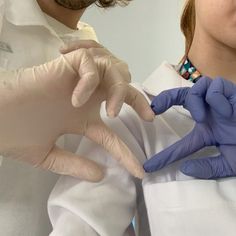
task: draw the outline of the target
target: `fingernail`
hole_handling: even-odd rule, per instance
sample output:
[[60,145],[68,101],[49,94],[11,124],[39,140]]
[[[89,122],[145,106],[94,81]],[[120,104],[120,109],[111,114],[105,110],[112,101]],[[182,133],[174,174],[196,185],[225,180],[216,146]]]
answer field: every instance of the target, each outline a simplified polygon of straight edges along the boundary
[[144,170],[140,168],[136,173],[135,176],[136,177],[140,179],[143,179],[145,175],[145,174]]
[[90,96],[90,95],[89,91],[88,93],[84,94],[86,93],[80,93],[72,96],[72,103],[74,107],[79,107],[85,104],[88,100]]

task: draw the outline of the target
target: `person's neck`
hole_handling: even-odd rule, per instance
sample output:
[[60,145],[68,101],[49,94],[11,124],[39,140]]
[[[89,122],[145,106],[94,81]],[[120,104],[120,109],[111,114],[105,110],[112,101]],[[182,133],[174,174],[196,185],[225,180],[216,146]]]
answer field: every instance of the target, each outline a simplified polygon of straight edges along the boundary
[[83,14],[85,10],[86,9],[76,10],[71,10],[63,7],[59,5],[53,0],[37,0],[38,3],[43,12],[47,14],[60,22],[68,27],[72,29],[77,29],[77,26],[78,22]]
[[230,48],[223,44],[210,37],[210,36],[203,32],[201,32],[196,28],[194,39],[189,52],[188,57],[193,64],[202,75],[208,76],[213,79],[219,76],[232,81],[232,82],[236,82],[236,49]]

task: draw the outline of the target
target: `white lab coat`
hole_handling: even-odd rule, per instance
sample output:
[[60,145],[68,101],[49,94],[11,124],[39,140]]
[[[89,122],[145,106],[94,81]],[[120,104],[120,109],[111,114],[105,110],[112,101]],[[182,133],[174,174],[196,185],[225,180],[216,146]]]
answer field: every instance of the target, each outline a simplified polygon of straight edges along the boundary
[[[142,199],[142,191],[138,180],[134,180],[107,152],[84,137],[77,152],[84,155],[108,167],[105,179],[99,183],[90,183],[70,177],[61,176],[48,201],[49,212],[54,228],[51,236],[74,236],[78,235],[99,236],[114,236],[133,235],[132,230],[126,231],[137,209],[140,216],[135,220],[138,227],[136,236],[149,236],[148,225],[145,218],[145,211]],[[151,236],[236,236],[236,178],[231,178],[216,180],[198,180],[185,176],[178,170],[181,161],[174,164],[146,177],[142,183],[151,232]],[[189,113],[180,107],[174,107],[165,113],[157,117],[153,123],[141,121],[135,112],[129,106],[124,105],[118,118],[112,120],[107,118],[103,108],[102,112],[104,121],[115,131],[119,134],[142,163],[156,153],[159,152],[185,135],[193,128],[194,124]],[[192,86],[192,84],[178,75],[174,67],[165,62],[140,86],[134,85],[151,98],[164,90],[179,87]],[[196,158],[217,155],[217,149],[212,147],[199,151],[188,158]],[[85,224],[81,225],[82,220],[88,225],[85,229]]]
[[[47,16],[43,13],[38,5],[36,0],[0,0],[0,67],[6,69],[17,69],[23,67],[29,67],[41,64],[56,58],[59,56],[59,48],[67,41],[79,39],[97,39],[93,29],[85,23],[79,23],[79,31],[73,31],[55,20]],[[59,176],[50,172],[34,168],[26,164],[18,162],[8,159],[4,159],[0,171],[0,236],[46,236],[50,233],[52,229],[47,212],[47,200],[52,189]],[[61,138],[59,142],[61,147],[65,146],[68,150],[75,151],[79,142],[79,138],[75,136],[68,136]]]

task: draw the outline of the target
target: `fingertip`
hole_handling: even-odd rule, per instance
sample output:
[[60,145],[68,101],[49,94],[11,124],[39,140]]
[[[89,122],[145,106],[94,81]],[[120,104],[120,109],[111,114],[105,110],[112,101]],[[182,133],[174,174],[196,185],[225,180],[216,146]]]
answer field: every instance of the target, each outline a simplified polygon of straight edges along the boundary
[[107,116],[110,118],[115,118],[117,115],[113,110],[111,111],[107,111]]
[[152,102],[152,104],[150,106],[152,110],[155,115],[159,114],[158,110],[156,105]]
[[194,167],[191,162],[186,161],[186,162],[183,163],[180,168],[180,171],[184,174],[188,176],[193,176],[193,169]]
[[147,109],[142,115],[142,119],[145,121],[152,122],[154,121],[156,115],[155,114],[151,109]]
[[[105,167],[95,162],[95,161],[83,159],[85,160],[81,166],[81,161],[80,164],[79,163],[78,168],[76,168],[76,165],[73,169],[73,176],[81,179],[86,181],[93,182],[99,182],[104,178],[105,174]],[[75,169],[77,170],[75,171],[74,171]]]
[[140,169],[139,167],[134,175],[135,177],[142,180],[144,178],[145,174],[144,170],[142,170],[144,169],[140,167]]
[[76,98],[78,97],[74,95],[72,97],[72,103],[73,107],[77,108],[83,105],[83,104],[80,99]]
[[114,118],[118,116],[121,110],[122,106],[122,104],[118,104],[120,105],[116,105],[115,108],[108,107],[110,106],[108,104],[106,110],[107,112],[107,116],[110,118]]
[[93,92],[94,91],[78,92],[79,91],[75,92],[72,96],[72,105],[76,108],[83,106],[89,99],[91,96]]
[[87,180],[91,182],[99,182],[103,179],[105,175],[105,171],[103,167],[101,166],[97,167],[99,166],[95,167],[89,167],[87,171]]
[[59,52],[62,54],[65,54],[67,52],[68,48],[67,46],[62,46],[59,48]]
[[158,103],[154,101],[153,101],[150,106],[152,111],[154,114],[155,115],[159,115],[166,111],[168,109],[166,104],[164,103],[158,102]]
[[147,161],[147,162],[143,164],[143,169],[144,169],[146,173],[151,173],[157,170],[155,168],[152,164],[151,165],[149,161]]
[[119,160],[118,160],[121,165],[125,167],[128,171],[130,173],[135,177],[139,179],[143,179],[145,174],[144,170],[142,166],[138,160],[134,155],[129,149],[127,149],[128,153],[122,156],[127,157],[125,158],[126,159],[122,158]]

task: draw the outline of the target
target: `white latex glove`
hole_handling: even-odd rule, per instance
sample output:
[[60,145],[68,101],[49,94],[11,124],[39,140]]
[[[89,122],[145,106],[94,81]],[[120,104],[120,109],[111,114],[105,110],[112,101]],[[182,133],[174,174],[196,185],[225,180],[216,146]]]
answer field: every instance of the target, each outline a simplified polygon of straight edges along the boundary
[[[104,174],[102,168],[94,162],[59,148],[54,144],[60,135],[67,133],[82,134],[101,145],[107,150],[131,173],[135,176],[141,178],[143,177],[143,169],[127,146],[104,124],[100,117],[100,108],[101,104],[107,97],[109,93],[107,89],[110,84],[110,80],[106,80],[105,76],[107,69],[105,64],[97,62],[99,65],[95,64],[93,59],[86,49],[82,49],[69,53],[51,62],[32,68],[9,72],[1,72],[0,87],[1,100],[0,101],[0,152],[4,157],[9,157],[24,161],[29,163],[60,174],[69,175],[92,181],[100,181]],[[77,103],[77,97],[82,90],[88,89],[89,99],[86,103],[78,108],[73,107],[71,101],[71,94],[73,103]],[[98,85],[91,96],[91,87],[95,80]]]
[[[86,48],[93,57],[95,62],[101,69],[106,68],[103,72],[102,78],[106,84],[107,92],[107,97],[106,108],[108,116],[113,117],[118,115],[122,106],[124,102],[130,105],[139,115],[143,119],[147,121],[152,121],[154,118],[154,114],[151,109],[143,95],[137,90],[130,86],[131,78],[128,66],[125,62],[117,58],[109,51],[101,45],[95,41],[91,40],[79,40],[77,41],[73,41],[69,43],[60,49],[61,54],[65,54],[71,52],[78,49]],[[84,96],[86,100],[88,95],[83,96],[81,91],[83,88],[82,82],[87,82],[81,80],[81,84],[78,87],[79,90],[78,95],[78,99],[82,100],[82,104],[84,101]],[[95,87],[95,83],[93,86]]]

